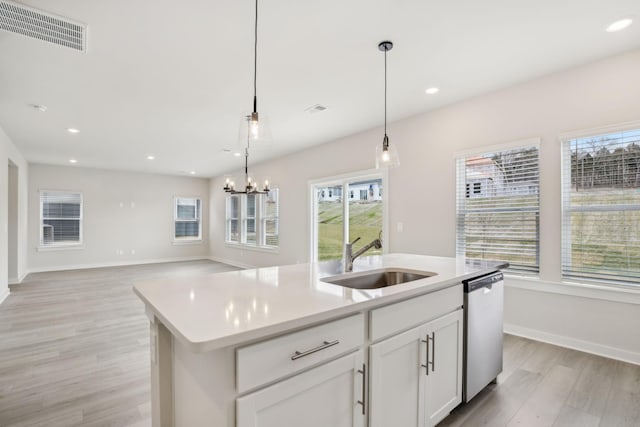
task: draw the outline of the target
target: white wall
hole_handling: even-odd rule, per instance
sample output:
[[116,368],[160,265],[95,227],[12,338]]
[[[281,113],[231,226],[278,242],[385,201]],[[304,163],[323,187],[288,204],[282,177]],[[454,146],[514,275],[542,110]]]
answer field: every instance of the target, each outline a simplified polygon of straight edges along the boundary
[[11,224],[17,227],[16,243],[17,259],[17,269],[16,273],[18,281],[26,275],[27,267],[26,245],[27,239],[27,192],[28,164],[0,126],[0,303],[8,294],[9,290],[8,286],[9,280],[8,268],[9,234],[9,184],[8,180],[9,174],[8,166],[10,161],[18,168],[17,175],[18,182],[17,195],[12,196],[17,198],[17,224]]
[[[561,283],[560,154],[559,134],[569,131],[640,120],[640,49],[512,87],[390,124],[388,133],[392,144],[397,144],[401,160],[400,168],[390,170],[389,178],[390,228],[388,247],[390,251],[449,256],[455,256],[455,152],[536,137],[541,139],[541,220],[540,278],[547,284],[543,293],[535,283],[512,279],[513,286],[507,293],[506,322],[512,331],[575,346],[588,342],[590,351],[604,353],[640,363],[640,342],[634,329],[640,316],[640,299],[633,296],[620,302],[595,300],[590,297],[611,297],[610,293],[593,291],[586,297],[557,294],[566,290]],[[307,180],[369,168],[374,165],[373,148],[382,141],[382,129],[375,129],[250,168],[254,176],[270,175],[273,183],[281,187],[281,246],[279,254],[267,254],[225,247],[224,242],[224,211],[223,178],[211,179],[211,248],[213,258],[256,266],[293,263],[308,260],[309,238]],[[602,322],[598,331],[618,331],[610,334],[587,330],[582,325],[592,325],[597,321]],[[404,231],[400,234],[395,227],[398,222],[404,223]]]
[[19,177],[19,169],[10,159],[8,162],[8,273],[9,283],[13,283],[18,282],[18,208],[19,199],[18,195]]
[[[203,241],[198,244],[173,244],[173,196],[201,197],[203,206],[203,218],[208,218],[208,204],[209,181],[202,178],[182,177],[93,169],[32,164],[29,171],[29,236],[28,259],[30,272],[99,266],[131,264],[188,259],[207,258],[209,253],[207,220],[203,220]],[[57,250],[39,250],[39,190],[65,190],[82,192],[84,208],[83,215],[83,249]]]

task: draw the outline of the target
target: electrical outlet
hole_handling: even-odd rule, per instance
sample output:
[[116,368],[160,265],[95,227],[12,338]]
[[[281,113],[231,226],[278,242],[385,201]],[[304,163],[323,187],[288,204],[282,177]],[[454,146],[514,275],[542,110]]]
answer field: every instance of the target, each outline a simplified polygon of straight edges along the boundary
[[130,255],[135,255],[135,249],[131,249],[130,253],[132,254]]
[[397,232],[403,232],[404,227],[402,222],[398,222],[397,225]]

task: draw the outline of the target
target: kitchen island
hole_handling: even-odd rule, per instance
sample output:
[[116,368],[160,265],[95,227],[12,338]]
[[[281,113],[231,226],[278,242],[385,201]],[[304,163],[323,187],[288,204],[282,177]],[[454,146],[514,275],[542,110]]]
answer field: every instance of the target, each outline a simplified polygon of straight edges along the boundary
[[[160,279],[135,284],[134,291],[144,301],[151,326],[152,421],[154,426],[289,426],[366,426],[405,425],[430,425],[438,422],[460,403],[462,367],[462,280],[492,272],[506,265],[500,263],[467,262],[463,259],[401,254],[388,254],[357,259],[351,273],[343,273],[340,262],[314,263],[236,271],[189,278]],[[422,273],[428,277],[378,289],[356,289],[329,283],[345,277],[357,277],[379,270],[399,270],[411,273]]]

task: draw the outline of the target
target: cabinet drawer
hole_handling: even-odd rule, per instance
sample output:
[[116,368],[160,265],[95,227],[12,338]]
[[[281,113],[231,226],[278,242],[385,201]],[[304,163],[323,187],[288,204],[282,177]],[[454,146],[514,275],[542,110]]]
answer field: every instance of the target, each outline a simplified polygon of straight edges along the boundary
[[353,316],[278,337],[238,349],[236,355],[236,383],[238,394],[288,375],[295,373],[361,346],[364,342],[365,334],[364,317],[362,313]]
[[463,286],[460,284],[451,287],[372,310],[370,313],[370,337],[373,342],[390,335],[439,317],[455,310],[463,305]]

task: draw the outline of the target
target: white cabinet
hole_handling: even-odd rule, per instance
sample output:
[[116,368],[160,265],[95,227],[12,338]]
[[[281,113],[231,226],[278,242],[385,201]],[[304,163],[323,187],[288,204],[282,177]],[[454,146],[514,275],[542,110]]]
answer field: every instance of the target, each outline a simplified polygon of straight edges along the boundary
[[430,352],[428,374],[424,376],[425,380],[425,397],[426,425],[431,426],[435,425],[447,416],[462,400],[463,314],[463,310],[461,309],[442,317],[427,324],[428,332],[431,336],[429,347]]
[[363,397],[364,363],[362,350],[356,352],[302,373],[268,387],[236,399],[236,427],[273,427],[294,426],[317,427],[362,427],[364,423]]
[[422,427],[435,425],[462,401],[462,327],[463,317],[462,310],[458,309],[454,312],[370,346],[370,427],[384,427],[393,425]]

